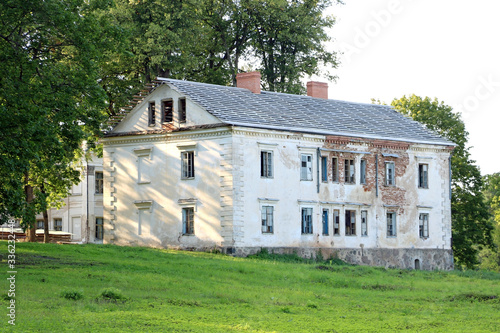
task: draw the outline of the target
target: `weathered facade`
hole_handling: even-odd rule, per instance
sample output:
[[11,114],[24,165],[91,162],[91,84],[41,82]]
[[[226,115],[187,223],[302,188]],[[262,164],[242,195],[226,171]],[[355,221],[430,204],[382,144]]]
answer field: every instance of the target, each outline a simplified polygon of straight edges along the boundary
[[387,106],[353,103],[326,99],[327,86],[319,83],[307,84],[312,97],[260,92],[259,73],[248,73],[238,78],[238,88],[167,79],[159,79],[139,96],[134,107],[126,113],[104,140],[104,243],[202,250],[216,247],[234,255],[248,255],[264,248],[277,252],[295,252],[306,257],[322,253],[323,257],[335,256],[353,263],[392,267],[432,269],[452,269],[449,156],[453,145]]
[[[81,176],[81,182],[72,186],[70,193],[67,197],[63,199],[63,205],[60,209],[52,208],[48,210],[49,229],[51,233],[58,231],[71,234],[71,241],[81,243],[103,243],[103,189],[104,181],[103,176],[102,159],[95,157],[89,161],[83,161]],[[43,215],[38,214],[36,224],[37,230],[43,230],[44,226]]]

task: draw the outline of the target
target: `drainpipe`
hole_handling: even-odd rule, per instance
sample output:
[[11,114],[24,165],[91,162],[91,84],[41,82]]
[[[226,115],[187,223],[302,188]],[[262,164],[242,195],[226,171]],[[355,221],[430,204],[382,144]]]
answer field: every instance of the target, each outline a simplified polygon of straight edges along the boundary
[[378,190],[379,192],[378,185],[378,154],[375,154],[375,177],[376,193],[376,197],[378,197]]
[[317,193],[321,192],[320,191],[320,160],[321,152],[320,148],[317,148]]

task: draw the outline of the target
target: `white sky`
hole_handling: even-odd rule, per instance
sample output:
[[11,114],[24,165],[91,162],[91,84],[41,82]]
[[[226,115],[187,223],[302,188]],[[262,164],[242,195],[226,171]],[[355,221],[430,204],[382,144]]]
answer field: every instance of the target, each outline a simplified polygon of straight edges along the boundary
[[342,51],[341,64],[334,72],[339,78],[336,83],[329,82],[329,98],[358,102],[371,103],[371,97],[389,103],[395,98],[413,94],[424,97],[437,98],[461,113],[469,135],[472,157],[480,167],[482,175],[500,171],[500,139],[500,20],[500,0],[479,0],[474,2],[461,0],[345,0],[346,5],[334,5],[330,11],[338,20],[331,32],[333,49]]

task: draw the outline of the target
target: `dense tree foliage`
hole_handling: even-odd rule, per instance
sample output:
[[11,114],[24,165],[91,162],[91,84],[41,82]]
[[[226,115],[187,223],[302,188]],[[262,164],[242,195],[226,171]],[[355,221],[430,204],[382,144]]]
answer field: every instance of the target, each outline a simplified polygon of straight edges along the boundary
[[107,45],[101,28],[107,25],[92,13],[97,6],[108,4],[78,0],[48,0],[44,1],[28,0],[24,1],[6,0],[0,3],[0,128],[0,212],[2,220],[8,216],[21,217],[24,227],[33,226],[36,213],[43,211],[49,203],[48,196],[56,200],[57,194],[66,195],[68,186],[76,179],[77,172],[70,166],[85,139],[91,143],[99,133],[105,99],[102,89],[98,84],[100,50]]
[[[109,113],[113,116],[139,86],[159,76],[226,85],[235,84],[235,76],[244,66],[262,72],[263,88],[267,90],[294,93],[304,93],[304,88],[300,79],[306,75],[320,74],[325,67],[333,68],[337,66],[336,54],[327,50],[324,43],[329,40],[326,30],[334,25],[335,19],[323,15],[324,10],[332,4],[332,0],[183,0],[163,1],[159,0],[141,1],[117,0],[116,6],[110,7],[108,13],[123,30],[128,48],[114,51],[114,55],[106,65],[102,82],[110,101]],[[335,78],[324,70],[325,75],[330,79]]]
[[220,84],[234,84],[236,75],[244,65],[263,73],[264,89],[294,93],[304,91],[299,79],[305,75],[319,74],[322,64],[334,69],[337,65],[335,54],[326,50],[323,43],[328,40],[326,29],[332,27],[335,19],[322,16],[332,0],[145,0],[25,0],[5,0],[0,3],[0,127],[0,214],[4,219],[8,216],[22,217],[24,227],[34,226],[35,214],[42,212],[65,196],[72,183],[79,181],[79,174],[74,165],[82,155],[82,142],[87,141],[90,147],[99,136],[104,117],[116,114],[142,85],[160,76]]
[[465,126],[459,115],[453,112],[451,107],[436,99],[432,100],[427,97],[423,98],[413,95],[409,97],[404,96],[399,99],[394,99],[391,104],[395,109],[421,123],[431,130],[453,142],[457,145],[453,152],[451,160],[452,172],[452,245],[457,265],[473,268],[478,262],[478,252],[483,246],[492,247],[492,226],[489,220],[488,208],[482,192],[483,186],[483,180],[478,168],[470,157],[469,147],[467,146],[468,136]]
[[491,216],[490,219],[491,223],[494,227],[493,236],[493,241],[495,246],[493,249],[487,248],[483,249],[480,253],[480,258],[481,262],[480,267],[484,269],[493,270],[500,272],[500,173],[493,173],[495,174],[488,175],[484,177],[485,182],[484,193],[486,203],[489,208]]

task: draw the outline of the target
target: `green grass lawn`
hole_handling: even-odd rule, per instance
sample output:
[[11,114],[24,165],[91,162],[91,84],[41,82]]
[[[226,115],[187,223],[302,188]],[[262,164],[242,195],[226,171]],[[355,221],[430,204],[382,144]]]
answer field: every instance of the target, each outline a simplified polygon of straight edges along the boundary
[[421,332],[500,332],[500,274],[482,271],[433,272],[341,265],[328,261],[324,263],[303,263],[281,262],[272,259],[238,258],[217,254],[99,245],[69,245],[16,243],[16,326],[8,325],[7,307],[9,303],[7,277],[7,244],[4,240],[0,244],[2,288],[0,292],[2,309],[0,330],[21,332],[225,332],[378,332],[403,330]]

